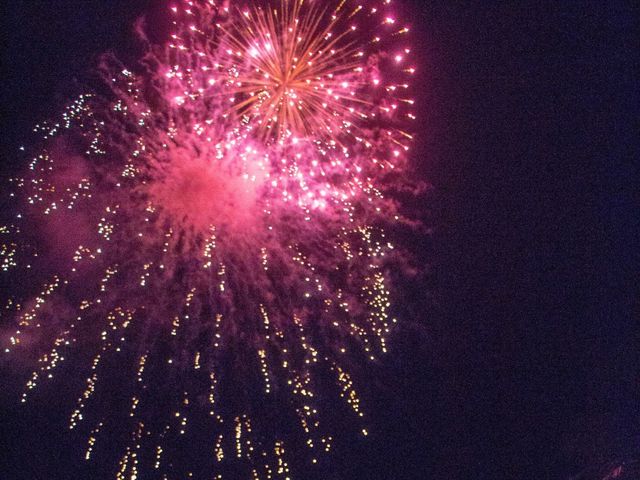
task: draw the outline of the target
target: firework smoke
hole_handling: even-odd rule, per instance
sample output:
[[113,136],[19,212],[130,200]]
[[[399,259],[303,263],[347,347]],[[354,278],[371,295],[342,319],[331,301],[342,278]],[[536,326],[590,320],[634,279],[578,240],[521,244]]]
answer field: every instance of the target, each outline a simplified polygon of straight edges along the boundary
[[68,107],[59,121],[36,127],[45,140],[24,173],[10,183],[11,215],[0,228],[0,267],[11,287],[3,298],[2,324],[14,326],[6,338],[5,352],[17,360],[40,352],[21,399],[26,403],[42,384],[73,375],[78,394],[69,417],[69,429],[85,434],[87,461],[100,454],[100,443],[122,444],[116,479],[135,479],[141,470],[155,472],[158,478],[187,474],[176,466],[186,450],[202,453],[197,460],[221,478],[224,472],[243,478],[291,478],[291,469],[318,463],[335,441],[331,425],[340,408],[326,408],[342,397],[366,436],[368,422],[350,369],[385,352],[391,327],[389,271],[400,267],[402,255],[386,237],[385,228],[404,221],[390,193],[408,181],[403,176],[411,135],[405,131],[413,117],[408,81],[412,73],[405,27],[398,25],[389,0],[369,3],[284,0],[234,7],[212,1],[182,2],[171,8],[176,27],[167,46],[150,46],[142,63],[130,71],[108,56],[100,67],[110,93],[82,95]]

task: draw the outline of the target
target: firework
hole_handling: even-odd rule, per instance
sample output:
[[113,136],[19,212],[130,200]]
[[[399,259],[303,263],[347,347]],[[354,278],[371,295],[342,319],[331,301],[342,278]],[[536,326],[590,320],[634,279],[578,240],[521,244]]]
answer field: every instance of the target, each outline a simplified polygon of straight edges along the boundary
[[41,385],[73,374],[78,392],[69,416],[69,429],[84,434],[86,461],[100,455],[100,443],[123,443],[115,478],[135,479],[141,470],[156,472],[159,478],[190,473],[177,468],[187,449],[210,471],[254,478],[290,478],[292,467],[318,463],[334,444],[332,398],[343,399],[363,436],[369,426],[352,370],[366,359],[374,360],[386,351],[391,326],[389,270],[399,267],[401,254],[387,238],[385,228],[403,220],[394,198],[386,193],[401,185],[411,138],[407,130],[413,117],[408,81],[413,73],[405,28],[397,24],[389,1],[367,3],[284,0],[232,7],[212,1],[182,2],[171,8],[176,27],[167,46],[151,46],[140,66],[130,70],[106,56],[100,68],[110,93],[82,95],[67,108],[59,121],[37,126],[44,145],[31,159],[26,173],[11,180],[9,198],[15,207],[0,229],[0,268],[11,286],[3,299],[3,324],[15,326],[6,336],[5,353],[29,358],[38,351],[37,365],[26,383],[22,401],[27,403]]

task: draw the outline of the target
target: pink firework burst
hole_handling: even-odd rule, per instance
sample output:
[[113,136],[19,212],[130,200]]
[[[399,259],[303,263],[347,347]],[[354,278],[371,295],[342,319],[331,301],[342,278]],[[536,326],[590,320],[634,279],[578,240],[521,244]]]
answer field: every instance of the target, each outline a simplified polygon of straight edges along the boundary
[[[109,95],[83,94],[67,108],[59,121],[36,127],[45,139],[24,175],[12,179],[10,198],[17,206],[0,231],[0,265],[4,275],[17,279],[4,300],[3,321],[15,325],[6,336],[5,353],[38,359],[21,399],[26,403],[41,385],[63,376],[79,392],[69,416],[69,429],[85,433],[87,461],[100,454],[100,444],[123,442],[115,478],[134,479],[142,469],[166,476],[185,473],[173,467],[187,445],[210,453],[198,459],[216,472],[243,472],[256,478],[290,478],[292,465],[317,464],[334,442],[332,398],[343,400],[365,436],[369,425],[351,368],[387,352],[387,338],[392,328],[390,270],[401,268],[402,255],[388,239],[384,228],[404,220],[391,193],[403,183],[413,114],[408,82],[413,72],[405,28],[395,19],[390,0],[379,2],[286,0],[234,6],[212,1],[183,1],[171,8],[176,26],[168,45],[151,47],[142,64],[131,71],[107,57],[100,68],[109,87]],[[119,405],[122,413],[105,412],[105,401]]]

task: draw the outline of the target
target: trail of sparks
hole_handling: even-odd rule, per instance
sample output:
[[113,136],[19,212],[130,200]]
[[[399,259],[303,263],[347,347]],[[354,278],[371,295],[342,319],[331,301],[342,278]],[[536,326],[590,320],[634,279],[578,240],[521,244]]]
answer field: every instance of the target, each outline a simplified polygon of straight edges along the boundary
[[[68,428],[86,432],[85,460],[100,456],[100,442],[124,442],[115,479],[134,479],[146,468],[165,478],[194,472],[178,470],[185,446],[206,437],[202,459],[220,479],[228,471],[232,478],[291,478],[294,465],[316,464],[333,448],[332,412],[322,408],[329,396],[343,399],[364,436],[368,435],[366,409],[350,366],[385,353],[391,328],[389,270],[398,267],[398,253],[383,228],[403,221],[394,199],[385,193],[401,182],[412,136],[404,130],[415,117],[407,94],[412,73],[406,27],[398,26],[390,0],[375,2],[292,0],[234,7],[212,1],[183,1],[173,7],[175,30],[167,47],[152,47],[136,74],[106,56],[101,69],[109,85],[110,95],[84,94],[69,106],[58,122],[40,124],[35,130],[44,138],[43,148],[32,158],[24,175],[11,179],[9,199],[15,207],[0,230],[0,270],[10,286],[1,299],[3,324],[16,326],[6,337],[5,352],[26,355],[42,350],[21,398],[25,403],[46,380],[70,374],[64,363],[70,357],[86,374],[85,380],[70,382],[79,387]],[[105,413],[103,397],[120,405]],[[300,428],[277,430],[275,423],[290,425],[292,419]],[[37,291],[29,291],[38,278],[45,279]]]

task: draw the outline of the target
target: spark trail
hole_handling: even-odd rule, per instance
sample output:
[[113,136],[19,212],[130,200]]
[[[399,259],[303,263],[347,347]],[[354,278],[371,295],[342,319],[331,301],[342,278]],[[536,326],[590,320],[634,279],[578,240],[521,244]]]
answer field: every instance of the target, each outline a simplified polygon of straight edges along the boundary
[[0,267],[5,285],[1,299],[5,356],[36,365],[25,385],[22,401],[27,404],[41,386],[62,377],[77,394],[69,416],[69,428],[86,436],[85,460],[101,455],[101,442],[121,445],[115,479],[135,479],[144,471],[152,478],[179,478],[194,471],[183,466],[200,463],[220,478],[286,478],[320,461],[332,449],[339,410],[331,405],[340,398],[365,437],[369,422],[351,369],[385,353],[392,325],[390,271],[401,268],[403,253],[388,240],[385,230],[405,221],[391,192],[410,184],[405,175],[413,114],[409,83],[413,73],[406,27],[398,25],[391,2],[284,0],[235,6],[213,1],[182,1],[171,7],[175,29],[167,45],[151,47],[138,67],[128,70],[112,57],[105,57],[100,70],[110,93],[80,95],[57,120],[35,128],[44,140],[23,174],[11,179],[6,199],[11,205],[0,229]]

